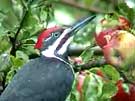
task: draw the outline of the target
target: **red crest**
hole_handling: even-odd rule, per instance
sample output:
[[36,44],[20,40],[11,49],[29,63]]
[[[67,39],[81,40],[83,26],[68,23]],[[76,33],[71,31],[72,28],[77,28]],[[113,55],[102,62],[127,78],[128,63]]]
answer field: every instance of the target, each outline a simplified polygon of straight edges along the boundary
[[42,47],[43,43],[44,40],[50,36],[52,32],[54,32],[59,29],[61,28],[57,26],[54,27],[48,28],[48,29],[43,31],[39,36],[36,44],[35,43],[35,48],[40,49]]

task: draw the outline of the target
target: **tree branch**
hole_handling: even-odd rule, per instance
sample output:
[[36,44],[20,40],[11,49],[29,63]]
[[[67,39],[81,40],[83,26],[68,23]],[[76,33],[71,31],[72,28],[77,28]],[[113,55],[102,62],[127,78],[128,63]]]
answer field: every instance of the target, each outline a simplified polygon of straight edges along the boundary
[[10,40],[12,44],[12,47],[10,53],[15,56],[17,45],[17,38],[19,34],[21,29],[22,29],[24,21],[25,21],[26,16],[28,12],[29,5],[31,4],[33,0],[30,0],[30,2],[28,2],[28,7],[26,8],[25,6],[24,11],[24,13],[19,25],[19,26],[15,34],[14,38],[10,37]]
[[[87,47],[79,46],[75,46],[71,44],[69,47],[68,51],[68,55],[71,56],[81,56],[79,55],[87,49]],[[99,56],[103,55],[103,53],[100,47],[96,46],[90,47],[88,46],[90,50],[94,52],[93,54],[97,56],[98,55]]]
[[76,72],[82,70],[86,70],[90,69],[94,67],[99,67],[104,65],[107,64],[104,58],[103,58],[99,60],[95,59],[97,60],[91,60],[87,63],[79,65],[75,64],[74,69]]
[[119,72],[121,76],[124,80],[125,83],[129,83],[130,84],[135,85],[135,82],[130,81],[126,76],[124,73],[125,72],[122,72],[118,67],[116,68],[118,72]]
[[81,3],[77,3],[76,1],[72,0],[62,0],[58,2],[54,1],[53,3],[58,3],[70,6],[75,7],[75,8],[87,11],[94,13],[106,13],[106,11],[104,11],[100,9],[99,10],[96,6],[96,8],[92,7],[88,7],[85,5]]

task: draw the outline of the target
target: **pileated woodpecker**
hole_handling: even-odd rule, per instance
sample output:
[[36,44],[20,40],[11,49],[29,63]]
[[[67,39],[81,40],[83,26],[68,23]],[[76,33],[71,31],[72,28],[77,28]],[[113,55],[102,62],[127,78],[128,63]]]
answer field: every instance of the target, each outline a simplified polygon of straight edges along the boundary
[[35,48],[36,48],[40,49],[41,55],[40,57],[35,59],[31,60],[20,69],[16,74],[11,82],[6,88],[0,97],[0,101],[65,101],[66,97],[67,97],[71,90],[74,79],[74,74],[71,66],[69,62],[68,61],[67,49],[70,43],[73,38],[74,33],[78,31],[81,28],[90,22],[95,16],[91,16],[77,22],[70,27],[65,29],[57,26],[48,29],[44,31],[40,34],[37,42],[35,46]]

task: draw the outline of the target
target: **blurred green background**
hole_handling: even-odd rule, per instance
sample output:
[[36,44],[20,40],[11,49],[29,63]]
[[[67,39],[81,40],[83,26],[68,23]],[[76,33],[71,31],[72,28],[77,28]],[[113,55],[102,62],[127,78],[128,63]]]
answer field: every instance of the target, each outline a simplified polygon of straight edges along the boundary
[[[1,92],[8,83],[9,83],[13,76],[21,66],[31,59],[35,58],[39,56],[38,51],[34,49],[34,45],[37,39],[37,38],[41,31],[49,27],[57,25],[67,27],[69,26],[77,20],[83,17],[92,15],[96,15],[97,17],[96,19],[91,22],[92,23],[88,25],[80,31],[78,32],[73,41],[70,47],[69,54],[72,56],[78,56],[83,52],[85,51],[85,48],[95,46],[94,36],[95,28],[98,22],[105,14],[110,13],[114,13],[125,16],[127,18],[132,22],[133,27],[134,29],[134,25],[135,19],[134,21],[135,7],[135,0],[0,0],[0,90]],[[85,54],[85,60],[90,59],[92,52],[91,50],[87,50],[89,54]]]

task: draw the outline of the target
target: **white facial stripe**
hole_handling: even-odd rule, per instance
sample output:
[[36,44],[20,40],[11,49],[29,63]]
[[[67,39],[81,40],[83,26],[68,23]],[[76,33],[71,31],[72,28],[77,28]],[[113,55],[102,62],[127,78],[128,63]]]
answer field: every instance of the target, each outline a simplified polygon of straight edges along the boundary
[[42,55],[46,56],[47,57],[52,57],[57,59],[67,64],[68,65],[69,65],[72,70],[72,71],[74,74],[73,69],[74,68],[71,68],[72,67],[71,64],[70,64],[64,60],[56,56],[55,56],[54,52],[53,52],[48,49],[49,50],[42,51]]
[[72,41],[73,37],[73,36],[69,38],[66,42],[65,44],[64,42],[64,44],[57,53],[60,55],[64,54],[65,53],[68,46],[71,41]]
[[50,37],[46,38],[48,39],[44,39],[47,41],[52,38]]
[[64,31],[62,34],[55,42],[55,43],[51,46],[55,48],[55,51],[58,46],[60,42],[71,29],[69,28],[65,30]]
[[[55,54],[54,53],[59,44],[62,39],[63,37],[64,39],[64,36],[72,29],[69,28],[65,30],[64,31],[61,35],[55,42],[55,43],[48,47],[49,48],[44,51],[42,51],[42,53],[44,56],[51,57],[55,57]],[[61,51],[60,53],[62,53]],[[66,43],[67,43],[67,42],[66,41]]]

